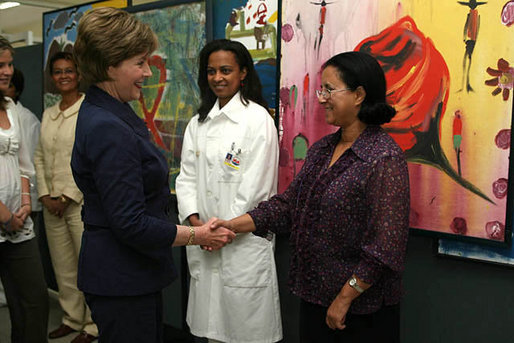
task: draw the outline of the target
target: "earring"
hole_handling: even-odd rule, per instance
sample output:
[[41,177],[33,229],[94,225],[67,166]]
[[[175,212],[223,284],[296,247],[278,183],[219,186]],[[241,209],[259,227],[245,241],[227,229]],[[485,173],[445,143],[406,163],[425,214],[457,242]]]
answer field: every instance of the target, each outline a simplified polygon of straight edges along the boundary
[[244,80],[245,79],[241,80],[240,85],[241,88],[245,87],[244,86]]

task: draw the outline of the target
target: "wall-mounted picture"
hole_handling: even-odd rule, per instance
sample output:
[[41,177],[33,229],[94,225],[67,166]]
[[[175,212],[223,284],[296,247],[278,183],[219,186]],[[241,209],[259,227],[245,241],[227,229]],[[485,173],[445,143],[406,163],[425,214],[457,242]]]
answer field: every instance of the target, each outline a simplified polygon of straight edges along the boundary
[[410,226],[422,232],[452,238],[503,243],[510,243],[511,221],[507,198],[509,179],[509,162],[513,97],[514,59],[509,43],[514,39],[513,1],[501,0],[475,1],[361,0],[303,1],[284,0],[282,4],[280,103],[281,152],[278,190],[283,191],[302,167],[308,148],[323,136],[338,129],[325,124],[324,111],[318,103],[315,91],[320,88],[320,67],[329,57],[344,51],[360,51],[369,53],[377,59],[385,72],[387,83],[387,101],[396,108],[397,114],[392,121],[384,126],[404,151],[409,163],[411,194]]
[[197,82],[199,52],[206,42],[206,1],[165,1],[146,5],[136,6],[129,9],[140,20],[149,25],[158,37],[159,47],[150,58],[151,71],[153,75],[146,80],[143,86],[140,99],[131,103],[135,111],[145,122],[156,145],[167,158],[170,175],[170,189],[174,193],[175,185],[175,180],[179,173],[183,134],[189,121],[197,111],[200,97]]
[[514,245],[506,246],[493,246],[447,239],[438,239],[438,249],[437,253],[442,256],[455,257],[453,258],[468,259],[473,261],[484,262],[509,266],[514,266]]
[[224,38],[238,41],[245,45],[249,51],[255,63],[255,67],[261,81],[263,88],[263,94],[267,102],[270,109],[275,110],[277,103],[277,55],[278,19],[279,15],[278,8],[278,0],[212,0],[213,24],[213,35],[214,39]]

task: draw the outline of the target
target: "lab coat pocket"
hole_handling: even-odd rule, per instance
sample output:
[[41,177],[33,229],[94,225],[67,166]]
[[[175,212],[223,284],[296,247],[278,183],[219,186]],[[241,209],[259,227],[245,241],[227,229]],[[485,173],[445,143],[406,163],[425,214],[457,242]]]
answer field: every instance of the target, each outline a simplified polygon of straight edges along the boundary
[[250,145],[249,139],[245,138],[240,139],[234,139],[235,141],[230,143],[224,142],[219,145],[218,155],[222,157],[221,162],[221,167],[218,181],[221,183],[233,183],[237,184],[241,183],[243,174],[246,166],[248,155],[246,147]]
[[272,243],[267,240],[249,233],[247,234],[239,234],[232,244],[226,246],[221,250],[222,256],[222,272],[224,285],[230,287],[241,287],[245,288],[266,287],[270,285],[271,281],[272,263],[271,255],[273,252]]
[[222,171],[219,176],[218,182],[221,183],[227,183],[240,184],[242,180],[242,174],[240,170],[235,170],[225,165],[225,166],[222,167]]
[[224,160],[222,165],[218,179],[218,183],[223,183],[240,184],[242,180],[242,173],[240,164],[242,160],[236,156],[232,156],[228,153]]

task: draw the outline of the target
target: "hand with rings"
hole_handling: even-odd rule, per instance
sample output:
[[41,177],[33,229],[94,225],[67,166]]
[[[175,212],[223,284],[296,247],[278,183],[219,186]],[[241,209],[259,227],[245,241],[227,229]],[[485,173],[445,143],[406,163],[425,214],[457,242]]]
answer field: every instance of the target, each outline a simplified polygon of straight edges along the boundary
[[52,198],[48,195],[46,195],[42,197],[41,196],[40,200],[45,208],[47,209],[49,213],[60,218],[62,218],[64,214],[64,212],[68,206],[69,204],[69,200],[68,202],[64,202],[59,199],[61,198]]

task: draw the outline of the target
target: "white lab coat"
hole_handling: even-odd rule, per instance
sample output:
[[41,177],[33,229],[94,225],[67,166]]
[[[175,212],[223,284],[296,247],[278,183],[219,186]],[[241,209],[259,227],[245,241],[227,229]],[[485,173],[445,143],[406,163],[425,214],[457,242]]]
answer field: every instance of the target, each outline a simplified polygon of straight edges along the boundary
[[[198,115],[192,118],[186,129],[182,149],[181,170],[176,182],[176,191],[178,200],[179,218],[182,223],[191,214],[198,213],[201,220],[205,221],[214,216],[224,219],[230,219],[251,210],[261,201],[270,198],[277,190],[278,148],[277,132],[271,117],[263,107],[252,102],[245,107],[238,92],[220,111],[217,101],[202,124],[198,122]],[[193,335],[227,342],[241,343],[276,342],[282,338],[282,333],[278,287],[274,257],[274,242],[251,234],[239,234],[234,241],[219,251],[212,252],[202,251],[199,246],[186,247],[191,279],[187,315],[187,321]]]

